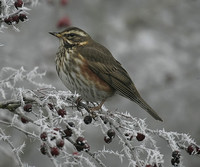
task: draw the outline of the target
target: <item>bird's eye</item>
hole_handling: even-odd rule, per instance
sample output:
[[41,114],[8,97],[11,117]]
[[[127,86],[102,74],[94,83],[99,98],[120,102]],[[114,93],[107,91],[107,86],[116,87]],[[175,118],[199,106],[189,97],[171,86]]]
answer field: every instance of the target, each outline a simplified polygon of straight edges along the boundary
[[73,33],[68,34],[67,36],[72,38],[73,37],[77,35]]

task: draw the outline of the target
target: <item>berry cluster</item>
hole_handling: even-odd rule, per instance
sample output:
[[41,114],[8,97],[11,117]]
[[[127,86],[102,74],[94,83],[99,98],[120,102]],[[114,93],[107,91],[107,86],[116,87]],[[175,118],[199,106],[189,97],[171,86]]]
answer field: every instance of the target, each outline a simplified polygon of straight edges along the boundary
[[180,158],[181,156],[179,152],[179,151],[176,150],[172,152],[172,156],[171,163],[173,166],[178,166],[180,162]]
[[[141,133],[138,132],[136,136],[136,139],[139,141],[143,141],[145,139],[145,135]],[[131,141],[133,139],[133,135],[129,133],[125,133],[125,135],[128,141],[129,139]]]
[[12,16],[8,16],[10,17],[4,19],[4,22],[9,25],[11,25],[15,23],[16,24],[20,22],[18,21],[22,21],[22,22],[26,20],[27,18],[27,16],[26,15],[21,13],[21,14],[18,15],[18,14]]

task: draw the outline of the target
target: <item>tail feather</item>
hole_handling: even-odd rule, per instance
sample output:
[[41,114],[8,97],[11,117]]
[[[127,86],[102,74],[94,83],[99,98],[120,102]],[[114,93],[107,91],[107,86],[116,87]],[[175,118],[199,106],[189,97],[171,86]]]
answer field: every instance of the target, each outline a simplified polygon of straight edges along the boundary
[[156,119],[156,120],[163,121],[161,117],[159,117],[157,113],[143,100],[141,96],[136,99],[134,99],[134,103],[135,102],[142,108],[149,113],[152,117]]

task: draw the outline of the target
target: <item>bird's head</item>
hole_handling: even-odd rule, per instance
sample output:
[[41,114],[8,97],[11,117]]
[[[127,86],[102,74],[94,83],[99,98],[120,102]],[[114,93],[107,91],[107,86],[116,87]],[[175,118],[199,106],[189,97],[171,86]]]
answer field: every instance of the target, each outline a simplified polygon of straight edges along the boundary
[[62,44],[67,48],[73,47],[74,46],[78,46],[85,45],[90,41],[91,37],[84,31],[76,27],[68,27],[68,28],[61,32],[49,32],[50,34],[59,38],[61,43]]

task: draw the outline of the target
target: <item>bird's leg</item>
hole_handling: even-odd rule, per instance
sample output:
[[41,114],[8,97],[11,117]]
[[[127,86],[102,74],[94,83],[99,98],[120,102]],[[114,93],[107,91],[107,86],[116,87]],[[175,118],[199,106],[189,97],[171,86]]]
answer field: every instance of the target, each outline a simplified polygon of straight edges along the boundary
[[82,116],[83,114],[81,109],[82,107],[80,105],[80,103],[82,99],[80,96],[79,96],[75,102],[77,105],[77,110],[81,112]]
[[105,98],[104,100],[102,100],[100,104],[98,106],[92,107],[90,108],[91,112],[93,112],[101,109],[102,106],[106,100]]

